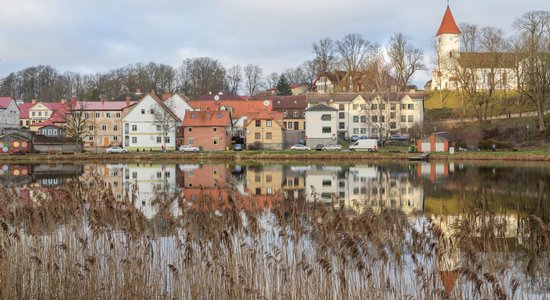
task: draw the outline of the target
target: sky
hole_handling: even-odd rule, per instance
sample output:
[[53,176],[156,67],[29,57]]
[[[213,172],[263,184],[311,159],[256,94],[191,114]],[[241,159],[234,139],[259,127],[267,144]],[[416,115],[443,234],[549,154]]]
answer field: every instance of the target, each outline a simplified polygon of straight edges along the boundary
[[[313,57],[311,43],[327,37],[337,40],[349,33],[362,34],[366,39],[384,46],[395,32],[407,34],[415,46],[424,50],[427,70],[415,75],[414,83],[421,86],[430,79],[434,53],[432,41],[440,23],[447,4],[446,0],[272,0],[157,0],[153,1],[137,0],[0,0],[0,78],[23,68],[41,64],[54,66],[59,72],[70,71],[85,73],[103,72],[132,63],[153,61],[179,67],[184,59],[207,56],[217,59],[227,68],[236,65],[256,64],[262,66],[265,75],[297,66]],[[512,22],[526,12],[532,10],[550,10],[550,0],[457,0],[450,3],[456,22],[498,27],[504,30],[507,35],[513,34]]]

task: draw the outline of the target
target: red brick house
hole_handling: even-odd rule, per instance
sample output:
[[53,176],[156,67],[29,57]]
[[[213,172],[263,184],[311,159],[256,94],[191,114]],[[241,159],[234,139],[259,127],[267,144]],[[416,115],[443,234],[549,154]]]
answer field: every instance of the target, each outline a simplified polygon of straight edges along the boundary
[[231,146],[231,139],[232,121],[229,111],[192,111],[185,114],[182,126],[183,134],[183,144],[190,144],[200,148],[205,151],[222,150],[226,150],[226,148]]

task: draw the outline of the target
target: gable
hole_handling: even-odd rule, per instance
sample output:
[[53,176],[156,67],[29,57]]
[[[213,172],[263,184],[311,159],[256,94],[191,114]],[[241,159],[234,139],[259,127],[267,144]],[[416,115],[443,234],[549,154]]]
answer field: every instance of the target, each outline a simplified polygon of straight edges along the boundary
[[[124,116],[123,120],[127,122],[131,120],[134,121],[154,121],[154,116],[150,113],[150,109],[161,110],[165,111],[171,115],[173,119],[177,121],[180,120],[165,104],[161,104],[160,100],[155,99],[152,95],[147,95],[139,101],[133,108],[133,109]],[[142,109],[145,110],[145,114],[141,113]]]
[[50,109],[41,103],[36,103],[34,106],[29,109],[30,110],[50,110]]
[[414,101],[407,95],[405,96],[401,99],[401,103],[404,104],[414,104]]
[[360,95],[359,95],[354,99],[353,99],[351,103],[354,104],[366,104],[366,100]]

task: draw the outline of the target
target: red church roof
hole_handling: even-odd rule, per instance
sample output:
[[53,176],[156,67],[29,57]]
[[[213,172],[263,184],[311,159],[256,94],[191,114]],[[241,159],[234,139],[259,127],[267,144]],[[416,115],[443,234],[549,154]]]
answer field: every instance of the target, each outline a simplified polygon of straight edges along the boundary
[[455,21],[452,13],[449,6],[447,6],[442,22],[438,31],[437,32],[436,36],[438,36],[442,34],[460,34],[460,31]]

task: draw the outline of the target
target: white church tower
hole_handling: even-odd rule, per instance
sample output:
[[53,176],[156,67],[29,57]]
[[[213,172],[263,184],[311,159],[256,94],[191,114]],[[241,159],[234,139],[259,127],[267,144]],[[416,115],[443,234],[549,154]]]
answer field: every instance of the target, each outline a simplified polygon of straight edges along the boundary
[[450,72],[446,66],[447,59],[454,57],[458,57],[460,54],[460,35],[461,33],[455,21],[452,13],[448,4],[440,26],[436,34],[436,43],[437,61],[436,70],[433,71],[432,78],[432,90],[449,89],[455,89],[454,82],[452,82]]

